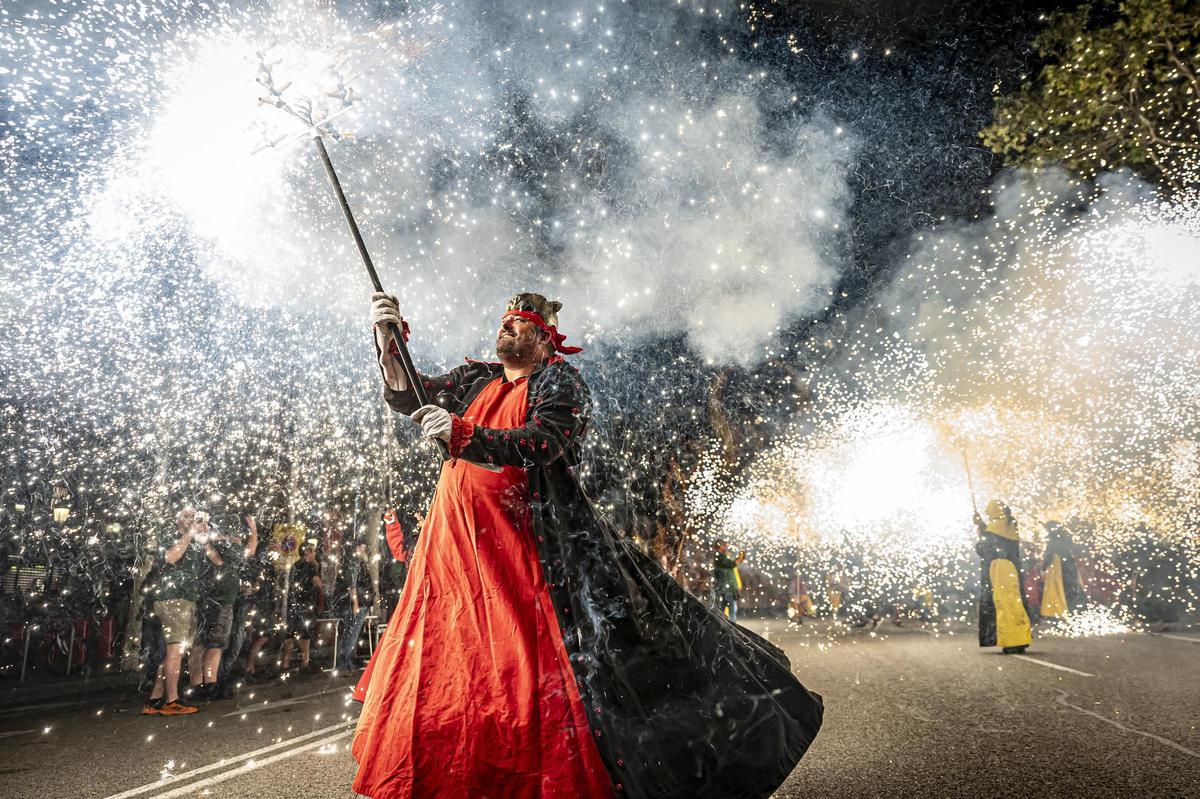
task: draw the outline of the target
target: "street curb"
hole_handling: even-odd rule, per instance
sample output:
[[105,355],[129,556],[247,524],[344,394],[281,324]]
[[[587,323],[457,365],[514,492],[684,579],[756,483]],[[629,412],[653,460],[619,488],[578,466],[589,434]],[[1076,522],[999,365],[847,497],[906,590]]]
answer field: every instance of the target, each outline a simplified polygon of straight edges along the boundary
[[6,710],[40,703],[48,700],[83,701],[100,695],[117,693],[124,689],[129,692],[136,692],[141,677],[140,672],[117,672],[119,673],[87,677],[69,678],[45,682],[18,683],[14,685],[7,685],[0,689],[0,710]]

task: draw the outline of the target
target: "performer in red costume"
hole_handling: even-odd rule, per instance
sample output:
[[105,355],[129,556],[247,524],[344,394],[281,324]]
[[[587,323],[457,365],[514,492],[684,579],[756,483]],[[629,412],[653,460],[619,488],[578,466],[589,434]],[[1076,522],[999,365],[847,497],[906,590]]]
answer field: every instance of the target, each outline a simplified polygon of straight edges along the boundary
[[558,304],[536,294],[519,294],[508,303],[497,336],[498,364],[470,361],[445,375],[421,378],[445,406],[417,406],[386,329],[406,329],[393,297],[377,294],[373,299],[376,342],[388,403],[420,424],[424,435],[446,441],[450,452],[411,562],[409,577],[386,634],[354,693],[363,705],[352,748],[359,767],[353,789],[375,799],[398,797],[592,798],[597,797],[767,797],[786,778],[818,731],[822,713],[820,699],[797,682],[783,653],[762,639],[730,623],[683,589],[596,514],[574,475],[589,412],[587,387],[562,355],[577,353],[557,330]]

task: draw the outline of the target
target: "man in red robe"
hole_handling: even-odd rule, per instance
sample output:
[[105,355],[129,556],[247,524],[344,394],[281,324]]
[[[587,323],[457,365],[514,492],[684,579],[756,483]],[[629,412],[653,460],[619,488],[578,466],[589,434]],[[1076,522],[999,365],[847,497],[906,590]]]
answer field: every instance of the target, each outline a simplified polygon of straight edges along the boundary
[[363,704],[352,750],[360,766],[353,789],[370,797],[685,797],[767,796],[786,778],[820,727],[821,702],[794,678],[782,651],[725,620],[685,591],[596,514],[574,475],[589,411],[587,387],[562,355],[577,353],[557,330],[559,304],[536,294],[520,294],[508,302],[497,333],[498,364],[470,361],[443,376],[420,378],[443,404],[418,407],[387,330],[406,329],[392,296],[373,297],[377,349],[389,405],[419,423],[425,436],[446,442],[449,453],[411,562],[408,580],[383,640],[354,693]]

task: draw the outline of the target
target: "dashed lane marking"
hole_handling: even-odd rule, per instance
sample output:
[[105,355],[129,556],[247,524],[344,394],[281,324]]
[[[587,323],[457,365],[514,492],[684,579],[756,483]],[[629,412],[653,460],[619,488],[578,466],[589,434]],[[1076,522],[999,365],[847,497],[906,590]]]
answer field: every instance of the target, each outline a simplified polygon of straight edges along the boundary
[[1028,662],[1034,663],[1042,666],[1066,672],[1084,677],[1094,677],[1095,675],[1029,656],[1021,654],[1014,654],[1008,656]]
[[346,729],[332,735],[314,740],[292,749],[275,754],[261,760],[249,760],[239,767],[174,789],[160,794],[156,794],[152,799],[171,799],[193,793],[201,789],[223,782],[251,771],[259,769],[285,759],[322,747],[332,744],[351,734],[354,730]]
[[87,698],[78,699],[17,706],[0,709],[0,716],[28,714],[38,712],[42,712],[59,708],[72,707],[87,704]]
[[221,717],[230,717],[304,703],[310,699],[345,691],[348,688],[331,688],[295,697],[286,697],[272,700],[268,700],[238,708],[231,712],[225,714]]
[[1067,691],[1057,690],[1058,695],[1057,703],[1081,713],[1093,717],[1124,731],[1148,738],[1194,758],[1200,759],[1200,753],[1175,742],[1157,735],[1131,727],[1093,711],[1067,702]]
[[244,707],[225,714],[221,717],[228,717],[237,716],[301,704],[307,703],[308,698],[291,698],[293,699],[270,700],[265,700],[264,702]]
[[229,767],[239,762],[250,762],[255,758],[268,753],[338,731],[349,732],[345,728],[356,723],[353,719],[328,726],[297,737],[286,739],[258,749],[220,760],[214,763],[174,775],[166,780],[159,780],[106,797],[106,799],[127,799],[172,785],[218,769]]

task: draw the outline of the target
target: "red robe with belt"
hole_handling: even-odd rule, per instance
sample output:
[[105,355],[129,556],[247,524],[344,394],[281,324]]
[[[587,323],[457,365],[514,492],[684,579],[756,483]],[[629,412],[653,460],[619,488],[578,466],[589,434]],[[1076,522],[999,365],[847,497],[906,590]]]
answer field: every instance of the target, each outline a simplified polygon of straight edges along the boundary
[[[352,749],[359,766],[353,789],[375,799],[398,797],[595,798],[613,796],[612,782],[599,755],[581,701],[531,531],[526,470],[511,466],[492,473],[464,460],[445,463],[413,557],[408,582],[378,650],[355,692],[364,703]],[[526,423],[528,378],[509,382],[498,376],[473,399],[464,417],[487,428],[512,429]]]

